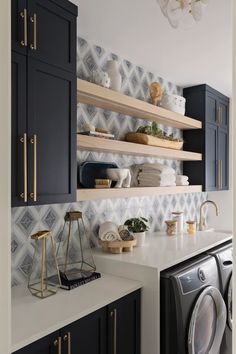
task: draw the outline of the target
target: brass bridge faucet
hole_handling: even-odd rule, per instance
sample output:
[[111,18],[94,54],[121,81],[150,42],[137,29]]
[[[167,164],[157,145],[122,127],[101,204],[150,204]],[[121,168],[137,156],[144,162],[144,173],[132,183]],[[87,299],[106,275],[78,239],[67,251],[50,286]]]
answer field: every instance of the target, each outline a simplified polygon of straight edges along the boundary
[[216,216],[220,215],[219,214],[219,210],[217,205],[214,201],[208,200],[207,200],[203,202],[200,207],[200,214],[199,227],[199,231],[201,231],[205,230],[205,218],[203,216],[203,209],[205,205],[209,203],[210,204],[214,205],[216,210]]

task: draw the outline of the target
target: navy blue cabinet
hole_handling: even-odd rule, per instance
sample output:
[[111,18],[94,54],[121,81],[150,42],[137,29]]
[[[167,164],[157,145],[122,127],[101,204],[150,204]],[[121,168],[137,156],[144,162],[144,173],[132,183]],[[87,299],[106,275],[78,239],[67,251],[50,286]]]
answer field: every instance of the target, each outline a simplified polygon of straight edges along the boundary
[[76,63],[76,27],[77,7],[66,0],[12,0],[12,148],[12,206],[73,202],[76,198]]
[[203,125],[203,130],[196,130],[184,131],[184,149],[203,153],[203,160],[199,162],[185,162],[183,167],[184,173],[189,176],[190,184],[201,184],[204,191],[210,191],[225,190],[229,189],[229,98],[220,93],[207,85],[198,85],[200,86],[189,87],[184,89],[184,96],[186,99],[186,115],[201,120]]
[[94,312],[31,344],[13,353],[15,354],[94,354],[140,354],[140,289],[118,300],[113,303]]
[[140,291],[137,291],[132,294],[121,299],[113,303],[108,306],[108,354],[140,354]]

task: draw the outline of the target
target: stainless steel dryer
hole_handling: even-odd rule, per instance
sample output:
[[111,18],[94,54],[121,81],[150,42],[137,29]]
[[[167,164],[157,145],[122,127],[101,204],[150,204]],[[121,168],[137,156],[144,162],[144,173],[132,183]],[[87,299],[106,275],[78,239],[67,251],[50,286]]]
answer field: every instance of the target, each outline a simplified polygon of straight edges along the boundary
[[226,319],[226,306],[220,291],[219,276],[215,257],[205,255],[184,264],[169,269],[161,273],[161,298],[160,302],[161,316],[161,321],[160,325],[161,331],[161,354],[217,354],[219,353],[225,327]]
[[222,341],[221,350],[220,354],[232,354],[232,281],[233,259],[233,248],[231,242],[227,244],[214,249],[209,251],[208,253],[214,256],[217,262],[219,272],[221,293],[225,301],[226,306],[227,310],[227,321],[225,329],[225,333]]

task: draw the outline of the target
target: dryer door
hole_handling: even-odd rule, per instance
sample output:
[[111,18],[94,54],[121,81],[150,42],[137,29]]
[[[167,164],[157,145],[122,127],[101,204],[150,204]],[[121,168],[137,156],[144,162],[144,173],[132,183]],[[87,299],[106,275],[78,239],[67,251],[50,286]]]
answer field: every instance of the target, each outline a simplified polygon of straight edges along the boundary
[[227,303],[227,320],[229,328],[232,330],[233,321],[232,316],[233,312],[232,305],[232,273],[229,281],[227,297],[226,299]]
[[215,354],[219,352],[221,343],[225,328],[227,314],[226,313],[226,307],[222,296],[220,292],[216,287],[208,286],[202,291],[195,304],[192,314],[189,327],[188,336],[188,354]]

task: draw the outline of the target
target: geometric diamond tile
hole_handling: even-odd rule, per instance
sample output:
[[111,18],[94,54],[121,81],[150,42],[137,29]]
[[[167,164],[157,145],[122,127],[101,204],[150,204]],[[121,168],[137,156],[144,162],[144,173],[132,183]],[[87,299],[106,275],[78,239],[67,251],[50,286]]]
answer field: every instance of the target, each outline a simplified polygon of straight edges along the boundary
[[[98,245],[98,234],[99,226],[102,222],[110,220],[120,224],[124,223],[129,218],[139,216],[146,216],[149,220],[151,232],[166,230],[165,220],[170,219],[172,211],[184,211],[185,220],[199,218],[199,209],[202,202],[207,199],[207,193],[194,193],[189,195],[185,194],[147,197],[139,198],[91,201],[69,204],[30,207],[12,208],[12,240],[11,244],[12,258],[12,287],[27,281],[27,276],[32,259],[32,247],[28,241],[28,236],[32,233],[46,228],[51,230],[57,242],[61,235],[64,223],[64,216],[67,211],[78,210],[82,212],[86,230],[92,245]],[[122,85],[121,92],[145,101],[150,102],[149,86],[152,81],[158,81],[166,93],[182,94],[181,88],[162,78],[156,73],[145,70],[139,63],[134,64],[116,54],[112,53],[101,47],[88,43],[85,39],[78,37],[77,42],[77,76],[88,80],[92,71],[98,68],[106,71],[107,60],[113,59],[117,61],[122,79]],[[77,111],[77,130],[82,130],[84,124],[87,123],[104,128],[115,134],[116,138],[123,139],[126,133],[130,131],[136,131],[140,125],[149,125],[148,121],[133,119],[122,114],[103,110],[90,105],[78,104]],[[178,161],[165,160],[156,158],[102,153],[90,151],[77,151],[77,158],[80,165],[83,161],[113,162],[123,169],[136,164],[160,162],[175,168],[177,173],[182,173],[182,163]],[[177,137],[182,137],[180,130],[159,125],[160,128],[165,130],[168,134],[172,133]],[[207,207],[204,211],[207,218]]]

